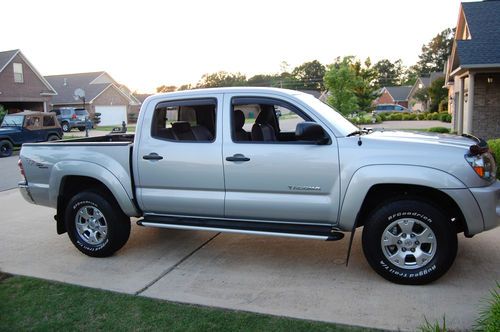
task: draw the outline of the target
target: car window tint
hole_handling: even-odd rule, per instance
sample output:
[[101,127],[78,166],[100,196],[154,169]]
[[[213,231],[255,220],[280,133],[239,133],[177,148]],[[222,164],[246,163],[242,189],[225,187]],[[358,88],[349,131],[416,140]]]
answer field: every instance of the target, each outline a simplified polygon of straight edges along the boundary
[[43,119],[43,126],[46,127],[50,127],[55,126],[55,121],[53,116],[44,116]]

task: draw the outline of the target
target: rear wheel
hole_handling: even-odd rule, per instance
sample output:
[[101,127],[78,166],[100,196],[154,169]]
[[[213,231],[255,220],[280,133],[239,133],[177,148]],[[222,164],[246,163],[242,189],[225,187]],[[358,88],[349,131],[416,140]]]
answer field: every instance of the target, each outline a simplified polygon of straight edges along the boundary
[[8,157],[12,155],[13,150],[13,146],[11,142],[7,140],[3,140],[1,141],[0,142],[0,157]]
[[80,193],[74,196],[68,203],[65,214],[65,222],[69,237],[74,245],[83,253],[89,256],[96,257],[105,257],[110,256],[122,247],[128,240],[130,233],[130,220],[121,210],[117,203],[106,194],[88,191]]
[[78,127],[78,130],[82,132],[85,131],[85,127]]
[[71,127],[70,127],[68,122],[62,122],[61,126],[63,131],[65,132],[69,132],[71,129]]
[[435,207],[427,202],[416,200],[401,200],[388,203],[371,214],[365,224],[362,236],[364,254],[371,267],[380,275],[386,279],[395,283],[415,285],[429,283],[441,277],[451,266],[456,256],[457,250],[457,238],[455,226]]
[[61,139],[56,135],[50,135],[47,140],[48,141],[55,141]]

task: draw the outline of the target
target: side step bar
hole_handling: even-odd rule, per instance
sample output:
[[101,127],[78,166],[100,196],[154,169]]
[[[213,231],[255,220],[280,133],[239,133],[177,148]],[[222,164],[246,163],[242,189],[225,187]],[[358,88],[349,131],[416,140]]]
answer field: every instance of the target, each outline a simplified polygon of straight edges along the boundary
[[136,222],[141,226],[175,229],[196,230],[202,230],[220,232],[237,233],[259,235],[277,236],[301,238],[315,239],[331,241],[341,240],[345,235],[329,225],[316,225],[283,223],[261,222],[222,219],[207,219],[161,216],[148,216]]

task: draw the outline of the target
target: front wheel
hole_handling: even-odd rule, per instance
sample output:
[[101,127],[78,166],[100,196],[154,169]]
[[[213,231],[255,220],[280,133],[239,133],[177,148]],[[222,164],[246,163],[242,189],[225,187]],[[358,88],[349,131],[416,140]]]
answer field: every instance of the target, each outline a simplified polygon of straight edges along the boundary
[[374,270],[387,280],[400,284],[416,285],[429,283],[441,277],[451,266],[456,256],[457,250],[457,238],[455,226],[435,207],[427,202],[416,200],[401,200],[388,203],[372,213],[365,224],[362,236],[363,249],[366,259]]
[[0,157],[8,157],[12,155],[13,150],[13,146],[11,142],[7,140],[3,140],[1,141],[0,142]]
[[65,224],[68,235],[74,245],[83,253],[89,256],[96,257],[105,257],[110,256],[122,247],[128,240],[130,233],[130,220],[121,210],[115,201],[106,194],[88,191],[80,193],[74,196],[68,203],[65,214]]

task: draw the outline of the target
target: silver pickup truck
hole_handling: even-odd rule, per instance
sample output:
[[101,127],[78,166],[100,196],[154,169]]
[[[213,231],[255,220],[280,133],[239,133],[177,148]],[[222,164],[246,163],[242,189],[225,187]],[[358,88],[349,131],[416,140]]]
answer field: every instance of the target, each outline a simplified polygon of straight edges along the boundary
[[495,179],[496,163],[485,142],[473,137],[404,132],[360,130],[327,105],[307,94],[295,91],[265,88],[221,88],[179,92],[150,96],[142,105],[135,135],[122,134],[66,141],[22,145],[19,164],[25,180],[18,185],[25,199],[32,203],[52,207],[57,210],[55,217],[58,234],[67,232],[74,245],[86,255],[98,257],[110,256],[127,242],[130,231],[130,217],[139,217],[137,224],[147,227],[216,231],[330,240],[341,240],[345,232],[351,232],[350,248],[355,230],[363,226],[362,243],[366,259],[375,271],[388,280],[403,284],[424,284],[437,279],[451,267],[457,252],[457,233],[463,232],[467,238],[500,225],[500,182]]

